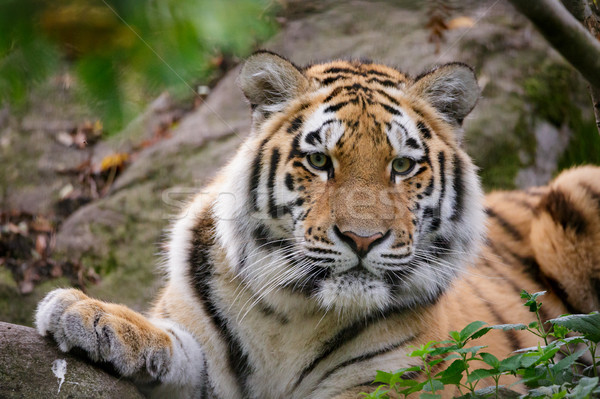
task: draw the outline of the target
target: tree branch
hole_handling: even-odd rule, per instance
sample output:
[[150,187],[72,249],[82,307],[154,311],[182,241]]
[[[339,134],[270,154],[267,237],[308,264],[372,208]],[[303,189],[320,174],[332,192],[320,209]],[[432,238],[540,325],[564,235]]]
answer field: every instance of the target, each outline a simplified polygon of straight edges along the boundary
[[[563,0],[563,3],[570,13],[583,24],[596,39],[600,40],[600,16],[596,7],[592,8],[592,6],[588,0]],[[589,90],[593,106],[596,124],[596,125],[600,134],[600,86],[594,86],[590,84]]]
[[552,45],[573,67],[579,71],[592,86],[600,87],[600,42],[595,39],[557,0],[509,0],[518,10],[530,19],[542,34]]

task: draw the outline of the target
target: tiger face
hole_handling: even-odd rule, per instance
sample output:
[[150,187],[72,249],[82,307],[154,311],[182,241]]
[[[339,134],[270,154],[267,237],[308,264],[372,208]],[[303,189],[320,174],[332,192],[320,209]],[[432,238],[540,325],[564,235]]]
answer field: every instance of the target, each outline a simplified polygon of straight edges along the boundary
[[235,203],[217,205],[218,222],[217,231],[223,242],[235,242],[227,236],[250,236],[254,239],[235,248],[227,247],[228,256],[258,300],[277,306],[278,298],[298,295],[322,309],[354,314],[432,303],[441,295],[460,271],[460,265],[473,256],[482,232],[481,188],[474,167],[459,145],[462,121],[476,103],[479,92],[472,70],[461,64],[448,64],[414,80],[392,68],[370,63],[339,61],[300,69],[275,54],[260,52],[251,57],[241,71],[240,84],[253,109],[253,135],[229,167]]

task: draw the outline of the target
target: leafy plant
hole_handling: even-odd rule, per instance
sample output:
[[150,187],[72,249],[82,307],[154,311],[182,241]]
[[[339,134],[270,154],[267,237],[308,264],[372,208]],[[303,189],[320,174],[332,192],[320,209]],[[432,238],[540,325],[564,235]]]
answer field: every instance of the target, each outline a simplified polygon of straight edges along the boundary
[[[444,389],[458,390],[464,398],[486,398],[509,394],[526,398],[587,398],[600,394],[599,378],[597,368],[600,362],[596,358],[596,350],[600,337],[600,314],[594,313],[587,315],[567,315],[543,322],[540,316],[541,303],[538,299],[544,292],[532,293],[522,291],[521,295],[530,311],[535,314],[537,320],[528,324],[509,324],[488,326],[482,321],[472,322],[460,331],[450,331],[449,340],[431,341],[415,349],[407,356],[421,359],[421,365],[401,369],[391,373],[378,371],[374,382],[382,384],[372,394],[362,393],[364,397],[387,399],[392,392],[401,398],[418,393],[421,399],[439,399]],[[492,354],[484,351],[485,346],[469,345],[475,340],[485,335],[492,330],[526,330],[541,339],[536,347],[520,349],[504,359],[499,359]],[[498,384],[502,375],[518,376],[520,381],[530,389],[526,395],[521,395],[507,387]],[[477,389],[484,378],[494,380],[494,386]],[[585,352],[591,353],[591,364],[585,364],[581,359]],[[446,367],[440,372],[434,372],[442,362]],[[420,374],[420,381],[414,378]]]
[[255,45],[276,32],[274,8],[269,0],[167,0],[154,2],[131,0],[105,0],[94,2],[83,0],[69,0],[58,2],[39,0],[2,0],[0,7],[0,103],[23,104],[27,99],[28,91],[54,74],[63,73],[65,64],[69,64],[67,70],[74,71],[75,81],[83,100],[102,114],[107,130],[114,131],[143,107],[146,100],[168,88],[175,96],[193,93],[195,84],[206,84],[217,70],[227,68],[227,60],[234,56],[243,57],[253,50]]

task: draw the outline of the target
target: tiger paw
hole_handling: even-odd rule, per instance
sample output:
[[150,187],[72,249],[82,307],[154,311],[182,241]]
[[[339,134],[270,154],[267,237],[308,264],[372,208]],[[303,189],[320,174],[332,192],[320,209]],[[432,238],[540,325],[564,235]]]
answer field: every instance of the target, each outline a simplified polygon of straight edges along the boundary
[[123,376],[149,377],[158,381],[169,372],[173,350],[171,339],[167,333],[154,325],[143,316],[123,306],[106,303],[92,299],[76,289],[60,289],[50,292],[39,304],[34,318],[39,334],[52,336],[57,342],[61,350],[66,352],[73,348],[83,349],[93,361],[110,362]]

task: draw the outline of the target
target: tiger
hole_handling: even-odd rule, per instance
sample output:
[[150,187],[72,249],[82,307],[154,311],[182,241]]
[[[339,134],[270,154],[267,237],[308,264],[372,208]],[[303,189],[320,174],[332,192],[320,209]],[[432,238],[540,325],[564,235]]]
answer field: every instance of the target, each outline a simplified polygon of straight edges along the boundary
[[[107,362],[121,375],[132,379],[142,392],[152,397],[211,398],[356,398],[377,388],[373,381],[377,370],[393,370],[416,365],[419,359],[407,356],[412,347],[440,339],[476,320],[499,324],[534,321],[534,316],[521,304],[520,291],[547,291],[540,314],[544,320],[569,312],[589,312],[599,308],[600,266],[600,167],[584,166],[565,171],[547,185],[520,191],[498,191],[484,196],[476,166],[463,148],[463,123],[481,96],[474,69],[462,63],[447,63],[413,78],[395,68],[364,60],[338,60],[299,67],[278,54],[260,50],[245,61],[237,81],[251,108],[251,132],[232,159],[200,194],[191,200],[173,224],[168,242],[165,285],[145,316],[122,305],[95,300],[76,289],[55,289],[39,303],[34,319],[38,333],[52,337],[62,351],[83,350],[92,361]],[[536,337],[516,331],[493,331],[479,340],[488,352],[500,357],[518,349],[537,345]],[[446,390],[444,398],[458,393]]]

